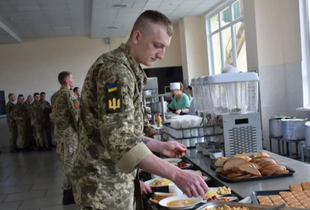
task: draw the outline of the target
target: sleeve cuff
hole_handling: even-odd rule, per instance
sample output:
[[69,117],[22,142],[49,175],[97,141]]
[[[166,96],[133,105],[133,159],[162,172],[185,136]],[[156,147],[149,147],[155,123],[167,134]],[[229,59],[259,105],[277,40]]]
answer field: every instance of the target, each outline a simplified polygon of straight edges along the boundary
[[135,167],[145,158],[152,153],[148,148],[143,142],[142,142],[138,144],[130,150],[119,160],[118,165],[124,172],[129,173],[134,170]]

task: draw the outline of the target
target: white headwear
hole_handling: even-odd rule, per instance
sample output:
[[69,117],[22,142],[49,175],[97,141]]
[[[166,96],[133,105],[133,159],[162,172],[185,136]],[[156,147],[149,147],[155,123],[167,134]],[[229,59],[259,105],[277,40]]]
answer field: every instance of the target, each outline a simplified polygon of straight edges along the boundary
[[239,73],[239,70],[235,67],[231,65],[227,64],[226,65],[222,71],[222,73]]
[[181,88],[181,87],[180,83],[170,83],[170,90],[180,90]]

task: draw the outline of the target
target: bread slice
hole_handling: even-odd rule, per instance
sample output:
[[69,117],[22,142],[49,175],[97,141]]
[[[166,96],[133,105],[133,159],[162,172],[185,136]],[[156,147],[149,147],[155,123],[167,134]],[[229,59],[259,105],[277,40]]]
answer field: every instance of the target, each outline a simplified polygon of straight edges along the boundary
[[284,170],[279,170],[275,171],[275,173],[273,174],[277,175],[284,174],[288,174],[289,172],[290,171],[286,169]]
[[215,172],[216,170],[216,173],[222,173],[223,169],[222,167],[217,167],[219,168],[216,168]]
[[263,176],[270,176],[274,174],[275,172],[275,170],[271,169],[263,169],[260,171]]
[[223,170],[226,171],[232,170],[235,166],[237,166],[242,163],[246,163],[247,161],[241,158],[231,158],[229,159],[225,162],[223,166]]
[[264,157],[270,157],[266,152],[262,151],[255,153],[250,156],[251,158]]
[[216,159],[215,162],[215,166],[218,167],[223,167],[224,162],[229,158],[226,157],[220,157]]
[[176,196],[176,194],[174,193],[167,193],[159,192],[155,192],[154,195],[154,200],[161,201],[163,199],[170,197]]
[[252,159],[248,156],[238,156],[234,158],[241,158],[247,161],[248,162]]
[[260,171],[252,166],[248,165],[242,165],[244,166],[240,166],[239,169],[241,171],[245,173],[246,173],[256,176],[261,176],[261,175]]
[[248,156],[248,157],[250,156],[246,153],[241,153],[243,154],[237,154],[233,157],[239,157]]

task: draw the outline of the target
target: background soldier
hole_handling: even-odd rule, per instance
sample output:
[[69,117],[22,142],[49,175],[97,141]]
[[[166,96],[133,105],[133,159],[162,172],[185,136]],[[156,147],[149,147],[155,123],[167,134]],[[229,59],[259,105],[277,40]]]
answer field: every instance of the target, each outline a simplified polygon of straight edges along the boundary
[[34,128],[36,136],[37,150],[40,151],[52,151],[48,148],[46,148],[44,140],[44,133],[43,129],[44,121],[44,108],[40,102],[39,103],[40,97],[39,93],[34,93],[34,102],[32,103],[31,116],[31,121],[32,125]]
[[18,95],[18,100],[15,106],[12,114],[16,120],[17,127],[21,138],[21,145],[22,151],[31,151],[30,144],[27,134],[27,112],[25,107],[23,103],[24,103],[24,96],[22,95]]
[[33,101],[33,97],[32,95],[28,95],[27,99],[24,103],[25,109],[26,107],[27,115],[27,119],[26,124],[27,130],[26,128],[27,132],[27,136],[28,140],[29,141],[31,146],[36,146],[36,142],[35,140],[33,126],[31,124],[31,105]]
[[40,95],[40,102],[44,109],[44,120],[43,129],[45,134],[47,138],[48,147],[54,147],[56,146],[52,144],[51,129],[51,123],[50,116],[49,116],[52,111],[52,108],[49,102],[45,100],[46,95],[45,92],[41,92]]
[[72,74],[69,72],[61,72],[58,76],[58,80],[61,85],[60,90],[53,94],[52,98],[51,98],[53,114],[55,126],[55,135],[57,143],[57,152],[60,156],[62,161],[63,167],[63,202],[62,200],[63,205],[66,205],[74,203],[74,199],[72,189],[71,175],[72,169],[73,159],[78,143],[78,129],[79,107],[79,103],[76,96],[70,89],[73,85],[74,81]]
[[18,147],[17,146],[17,140],[18,134],[17,129],[16,120],[12,114],[13,114],[13,112],[15,105],[13,102],[16,100],[16,97],[14,93],[10,93],[8,96],[9,102],[6,104],[7,120],[8,125],[11,137],[10,138],[10,151],[11,153],[18,152],[20,151]]
[[73,91],[77,97],[79,99],[80,99],[81,91],[80,93],[80,88],[78,87],[74,87]]

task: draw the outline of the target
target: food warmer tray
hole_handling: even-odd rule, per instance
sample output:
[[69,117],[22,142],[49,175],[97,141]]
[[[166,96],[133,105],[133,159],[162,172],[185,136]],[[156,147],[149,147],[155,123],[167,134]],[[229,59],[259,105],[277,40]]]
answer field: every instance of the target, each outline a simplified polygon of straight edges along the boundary
[[228,178],[224,175],[217,173],[216,172],[217,177],[218,177],[222,180],[228,182],[238,183],[238,182],[255,181],[270,179],[277,178],[293,176],[293,175],[295,172],[294,170],[286,166],[285,165],[286,169],[290,172],[287,174],[283,174],[267,176],[257,177],[250,178],[238,179],[233,180]]
[[[233,202],[213,201],[215,202],[210,202],[196,209],[197,210],[204,210],[208,209],[221,207],[225,205],[232,207],[246,207],[250,209],[248,210],[266,210],[270,209],[275,206],[260,205],[254,204],[241,203]],[[297,208],[285,207],[280,210],[298,210]]]
[[263,191],[254,191],[251,195],[252,202],[255,204],[259,204],[259,201],[257,200],[257,196],[266,196],[275,195],[279,195],[280,192],[290,192],[290,190],[288,189],[284,190],[279,190]]

